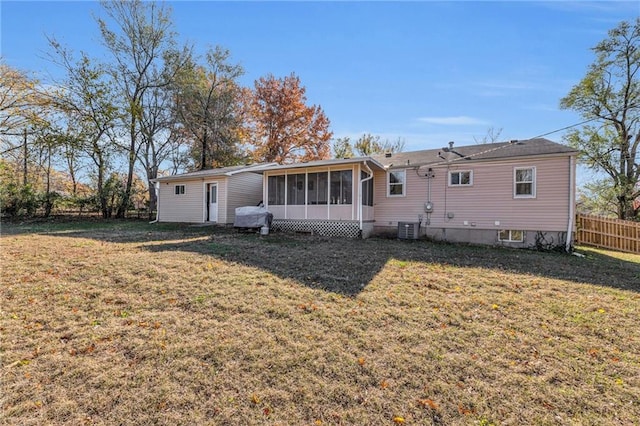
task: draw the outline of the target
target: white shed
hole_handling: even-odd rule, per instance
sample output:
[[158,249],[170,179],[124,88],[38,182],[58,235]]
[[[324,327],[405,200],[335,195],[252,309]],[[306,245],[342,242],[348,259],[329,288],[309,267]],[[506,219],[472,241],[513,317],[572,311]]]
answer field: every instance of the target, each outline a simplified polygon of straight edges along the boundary
[[173,222],[233,224],[235,217],[235,208],[245,206],[256,206],[262,201],[262,175],[258,172],[262,168],[273,164],[257,164],[219,168],[157,178],[154,181],[158,198],[158,208],[157,221],[162,222]]

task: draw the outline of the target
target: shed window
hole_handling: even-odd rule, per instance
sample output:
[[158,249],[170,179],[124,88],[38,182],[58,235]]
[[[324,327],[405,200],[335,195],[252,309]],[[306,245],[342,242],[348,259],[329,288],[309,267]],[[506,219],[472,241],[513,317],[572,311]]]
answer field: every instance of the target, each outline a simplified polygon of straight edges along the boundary
[[405,196],[405,188],[406,174],[405,170],[396,170],[394,171],[389,171],[387,175],[388,177],[388,196]]
[[535,167],[530,167],[526,168],[514,168],[514,197],[519,198],[535,198],[536,194],[536,171]]
[[175,195],[184,195],[185,193],[185,186],[184,184],[182,185],[175,185]]

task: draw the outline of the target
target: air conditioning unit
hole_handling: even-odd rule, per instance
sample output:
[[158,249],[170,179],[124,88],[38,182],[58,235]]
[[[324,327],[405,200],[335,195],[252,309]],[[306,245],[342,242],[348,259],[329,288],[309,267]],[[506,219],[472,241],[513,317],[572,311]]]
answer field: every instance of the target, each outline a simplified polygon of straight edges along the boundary
[[418,239],[419,233],[420,223],[416,222],[398,222],[398,239]]

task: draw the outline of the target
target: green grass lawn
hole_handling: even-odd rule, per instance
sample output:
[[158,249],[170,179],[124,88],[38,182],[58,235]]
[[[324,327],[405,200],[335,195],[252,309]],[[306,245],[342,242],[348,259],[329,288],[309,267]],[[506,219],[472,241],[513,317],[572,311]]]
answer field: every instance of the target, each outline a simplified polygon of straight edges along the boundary
[[582,248],[583,258],[564,254],[381,239],[349,240],[278,234],[241,234],[229,229],[135,222],[55,222],[2,224],[1,250],[0,331],[2,421],[7,424],[84,424],[393,425],[520,424],[633,425],[640,419],[640,256]]

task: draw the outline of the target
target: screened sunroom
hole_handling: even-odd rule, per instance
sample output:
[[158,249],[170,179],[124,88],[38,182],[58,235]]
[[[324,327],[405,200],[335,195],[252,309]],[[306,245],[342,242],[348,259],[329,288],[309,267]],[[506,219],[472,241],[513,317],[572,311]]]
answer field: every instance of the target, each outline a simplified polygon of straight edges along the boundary
[[366,237],[373,227],[374,214],[373,209],[373,169],[384,169],[378,162],[369,158],[359,158],[344,160],[330,160],[288,165],[275,166],[265,169],[263,182],[264,200],[265,206],[274,215],[273,228],[288,231],[309,232],[322,235],[360,237]]

